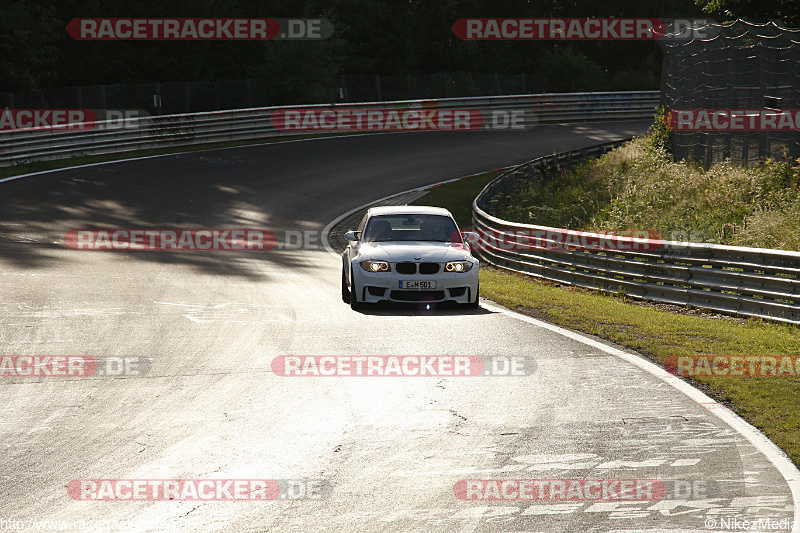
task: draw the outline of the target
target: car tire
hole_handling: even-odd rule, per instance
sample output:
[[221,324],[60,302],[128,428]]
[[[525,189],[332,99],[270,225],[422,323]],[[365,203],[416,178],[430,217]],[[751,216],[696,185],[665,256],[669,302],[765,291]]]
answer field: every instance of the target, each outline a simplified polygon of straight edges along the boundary
[[348,289],[346,277],[344,269],[343,268],[342,275],[342,299],[345,304],[350,303],[351,299],[351,293],[349,289]]
[[[350,306],[352,310],[359,310],[364,305],[357,301],[356,290],[349,290],[349,300]],[[353,288],[355,288],[355,283],[353,279]]]
[[358,302],[357,299],[355,292],[351,291],[350,294],[350,298],[349,300],[351,309],[355,311],[361,309],[363,305],[363,304]]

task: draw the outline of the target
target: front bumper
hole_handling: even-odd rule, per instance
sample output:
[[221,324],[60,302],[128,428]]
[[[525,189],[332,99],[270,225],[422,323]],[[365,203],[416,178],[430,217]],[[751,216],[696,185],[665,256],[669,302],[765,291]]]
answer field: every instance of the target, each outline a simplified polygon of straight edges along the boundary
[[[448,273],[442,272],[432,275],[404,275],[393,271],[389,272],[373,273],[365,271],[355,264],[353,283],[359,302],[372,303],[387,301],[402,303],[415,302],[442,302],[449,301],[464,304],[474,302],[477,294],[479,282],[479,268],[477,264],[466,273]],[[407,289],[400,286],[400,282],[425,281],[436,282],[436,289]]]

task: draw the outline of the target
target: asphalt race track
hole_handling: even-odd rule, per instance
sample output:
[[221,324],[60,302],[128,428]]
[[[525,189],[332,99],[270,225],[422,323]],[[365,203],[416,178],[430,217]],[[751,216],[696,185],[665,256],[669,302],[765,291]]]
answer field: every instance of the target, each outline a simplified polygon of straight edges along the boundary
[[[439,181],[502,167],[545,155],[644,132],[648,121],[543,126],[520,132],[446,132],[354,136],[181,154],[46,173],[0,184],[0,351],[4,355],[73,355],[131,357],[151,364],[148,374],[136,377],[0,377],[0,465],[0,530],[13,522],[34,531],[34,521],[59,521],[67,531],[100,531],[88,521],[124,521],[112,531],[380,531],[529,532],[722,531],[730,518],[791,519],[794,510],[789,486],[769,458],[713,412],[717,405],[700,405],[656,376],[607,351],[513,316],[488,302],[476,311],[385,306],[355,313],[340,299],[340,261],[322,249],[257,252],[108,252],[68,250],[62,240],[69,230],[91,228],[250,228],[318,232],[339,215],[376,198]],[[435,355],[526,356],[537,363],[533,375],[513,377],[280,377],[271,371],[271,361],[281,355]],[[275,501],[77,501],[67,493],[71,481],[85,479],[209,479],[322,479],[332,490],[326,499],[279,498]],[[645,501],[463,501],[453,491],[460,479],[532,479],[565,480],[653,479],[688,482],[692,490]]]

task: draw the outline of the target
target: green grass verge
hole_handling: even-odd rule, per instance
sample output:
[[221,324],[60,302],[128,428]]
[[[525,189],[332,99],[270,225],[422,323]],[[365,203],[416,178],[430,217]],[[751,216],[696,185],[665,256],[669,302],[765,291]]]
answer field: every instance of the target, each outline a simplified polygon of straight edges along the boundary
[[651,135],[638,138],[600,157],[577,164],[568,172],[552,169],[539,175],[533,182],[522,182],[499,202],[495,212],[503,219],[530,224],[573,229],[613,230],[622,229],[655,229],[666,239],[791,250],[800,250],[800,167],[795,160],[768,160],[747,166],[727,161],[715,163],[708,168],[686,161],[674,162],[666,152],[653,147],[658,137]]
[[[669,311],[593,291],[561,287],[526,276],[484,267],[480,275],[482,295],[504,306],[564,327],[595,335],[636,351],[661,364],[671,355],[707,354],[712,355],[800,355],[800,328],[757,320],[736,319],[707,314],[703,316]],[[761,430],[786,453],[796,465],[800,466],[800,410],[797,403],[800,396],[800,378],[715,378],[689,380],[696,386],[736,412],[751,424]],[[446,207],[453,212],[466,213],[475,195],[492,178],[484,174],[434,188],[435,193],[420,199],[418,203]]]
[[496,170],[462,179],[457,181],[432,188],[428,194],[416,202],[417,205],[428,205],[446,208],[451,212],[460,228],[467,228],[472,226],[472,211],[471,204],[473,200],[487,184],[501,174],[504,170]]
[[78,156],[62,159],[42,161],[33,161],[0,168],[0,179],[20,175],[51,170],[61,169],[84,165],[118,160],[161,155],[208,150],[223,148],[290,141],[322,137],[352,135],[357,133],[326,133],[322,134],[315,134],[275,137],[237,141],[210,143],[188,146],[182,146],[178,145],[169,147],[154,149],[129,151],[110,154]]

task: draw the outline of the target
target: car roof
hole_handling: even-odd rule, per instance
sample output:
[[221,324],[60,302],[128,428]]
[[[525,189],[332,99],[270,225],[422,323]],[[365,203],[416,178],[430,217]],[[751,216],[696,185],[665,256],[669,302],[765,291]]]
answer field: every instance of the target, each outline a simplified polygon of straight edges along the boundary
[[452,217],[451,213],[446,209],[439,207],[425,206],[405,205],[403,206],[385,206],[373,207],[369,209],[368,214],[369,216],[384,215],[394,215],[401,214],[416,215],[420,214],[439,215]]

